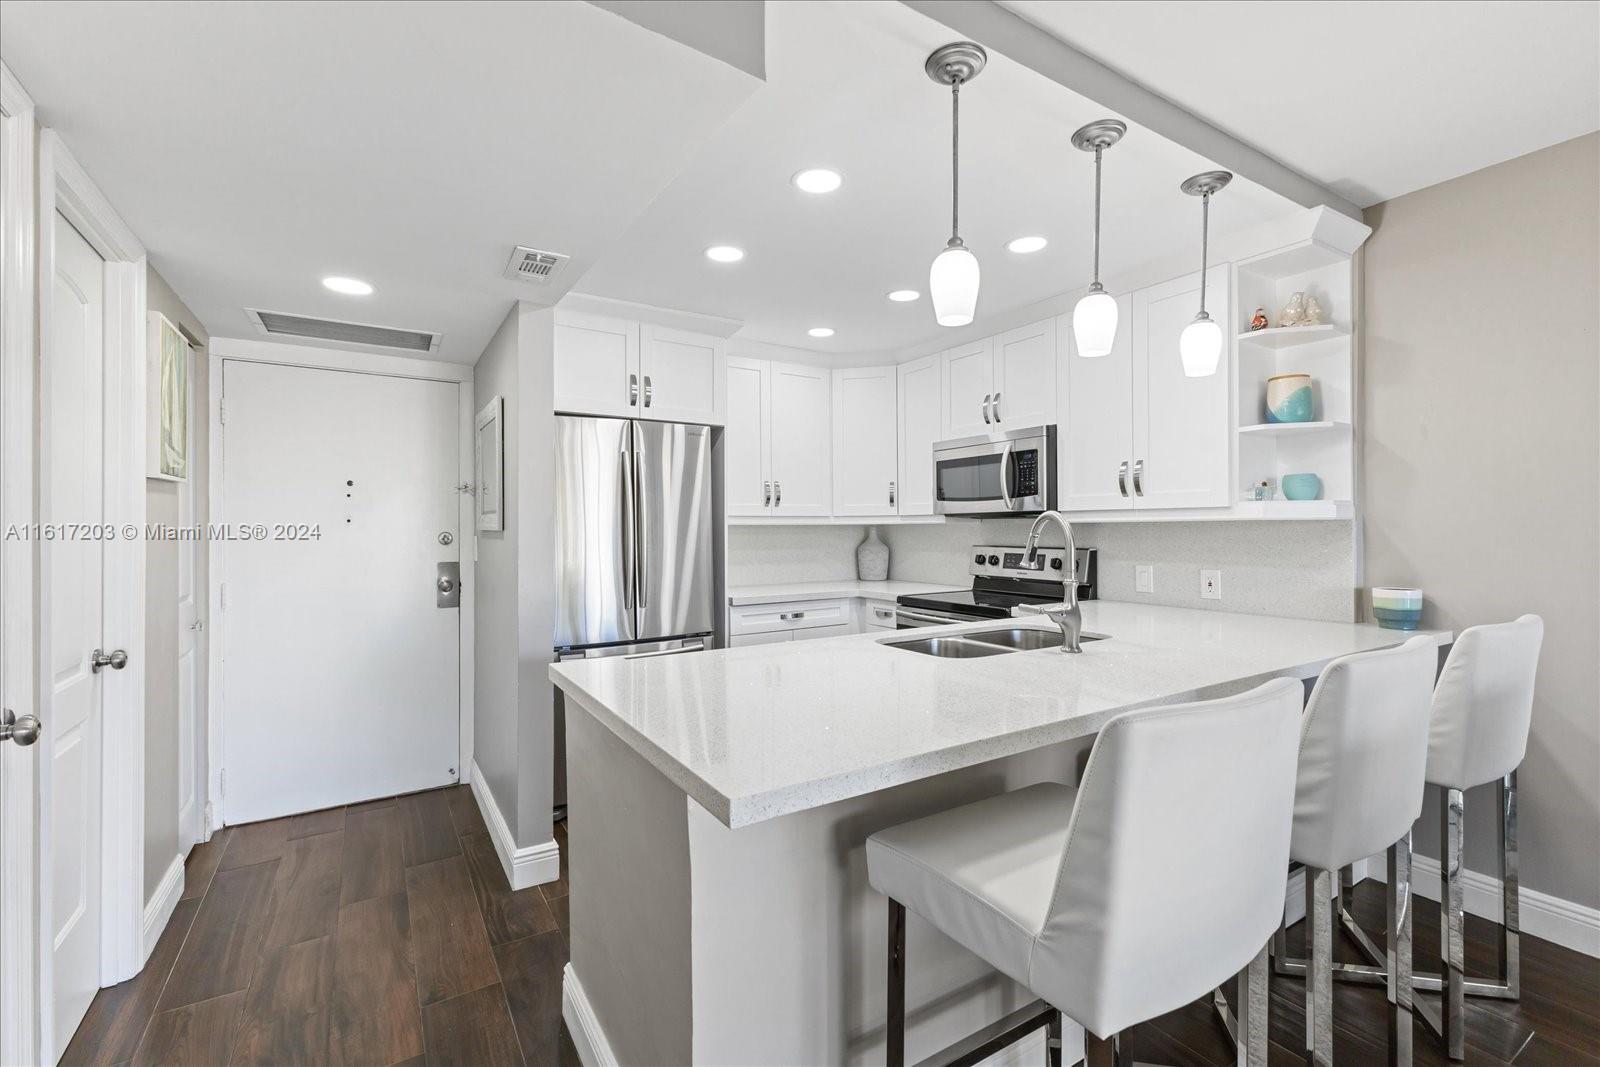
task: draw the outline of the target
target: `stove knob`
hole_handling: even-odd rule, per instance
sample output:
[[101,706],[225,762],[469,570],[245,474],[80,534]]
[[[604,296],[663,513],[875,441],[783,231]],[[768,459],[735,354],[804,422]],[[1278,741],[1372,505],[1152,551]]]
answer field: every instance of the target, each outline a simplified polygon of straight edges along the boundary
[[991,566],[998,566],[1000,562],[999,556],[991,554],[988,558],[988,564]]
[[1063,568],[1063,560],[1058,557],[1051,560],[1051,565],[1052,569],[1059,570]]
[[985,557],[982,553],[975,555],[974,559],[974,563],[980,565],[985,562]]

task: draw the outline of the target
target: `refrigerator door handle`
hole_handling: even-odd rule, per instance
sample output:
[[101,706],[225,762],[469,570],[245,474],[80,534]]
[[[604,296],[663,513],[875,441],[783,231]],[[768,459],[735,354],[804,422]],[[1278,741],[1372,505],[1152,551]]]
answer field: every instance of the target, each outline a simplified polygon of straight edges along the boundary
[[648,522],[646,511],[638,497],[642,490],[642,482],[640,468],[642,454],[636,447],[633,456],[634,469],[633,469],[635,541],[636,559],[634,581],[639,609],[648,608],[648,586],[646,529]]
[[620,473],[622,522],[618,523],[623,562],[623,607],[629,610],[633,609],[634,575],[634,544],[635,506],[630,454],[626,449],[618,454]]

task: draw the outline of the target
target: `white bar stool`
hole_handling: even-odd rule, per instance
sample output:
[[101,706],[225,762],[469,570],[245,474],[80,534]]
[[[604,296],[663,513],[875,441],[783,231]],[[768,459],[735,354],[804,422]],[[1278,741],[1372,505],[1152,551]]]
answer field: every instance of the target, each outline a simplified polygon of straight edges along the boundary
[[[1423,1001],[1418,1004],[1423,1021],[1442,1039],[1449,1058],[1464,1059],[1464,995],[1516,1000],[1520,997],[1517,807],[1517,769],[1525,755],[1530,728],[1535,679],[1544,630],[1541,616],[1527,613],[1512,622],[1469,627],[1458,635],[1435,688],[1426,775],[1427,783],[1441,788],[1441,952],[1444,975],[1417,975],[1416,988],[1442,992],[1440,1018]],[[1501,873],[1502,914],[1499,981],[1466,980],[1464,962],[1464,905],[1461,875],[1464,840],[1464,790],[1498,780],[1502,825]]]
[[1240,1044],[1240,1062],[1266,1063],[1267,942],[1282,917],[1282,875],[1288,861],[1302,685],[1280,678],[1233,698],[1118,715],[1100,730],[1078,788],[1052,783],[1035,785],[880,831],[866,841],[869,882],[889,898],[887,1063],[899,1067],[905,1063],[905,909],[910,909],[1042,999],[922,1061],[951,1067],[976,1063],[1038,1028],[1048,1029],[1051,1065],[1061,1062],[1061,1013],[1083,1026],[1088,1067],[1117,1062],[1116,1033],[1183,1006],[1248,967]]
[[1382,850],[1388,852],[1387,949],[1381,974],[1388,993],[1388,1063],[1407,1066],[1412,1062],[1411,829],[1422,810],[1424,773],[1428,751],[1432,688],[1438,652],[1426,637],[1414,637],[1398,647],[1334,659],[1322,672],[1309,699],[1303,721],[1295,799],[1291,860],[1305,867],[1306,924],[1310,961],[1284,959],[1281,929],[1277,939],[1280,972],[1306,974],[1305,1044],[1307,1063],[1321,1066],[1333,1063],[1333,879],[1343,867]]

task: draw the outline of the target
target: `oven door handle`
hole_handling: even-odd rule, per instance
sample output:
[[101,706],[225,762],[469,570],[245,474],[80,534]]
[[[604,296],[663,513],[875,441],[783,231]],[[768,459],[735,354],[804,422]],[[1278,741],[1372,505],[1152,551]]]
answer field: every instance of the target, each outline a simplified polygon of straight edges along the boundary
[[920,625],[944,625],[966,623],[980,620],[974,618],[939,614],[928,612],[924,609],[915,611],[909,610],[903,607],[896,607],[896,621],[906,621]]
[[1010,479],[1010,463],[1014,448],[1014,442],[1007,442],[1000,461],[1000,487],[1005,509],[1009,511],[1016,509],[1009,487]]

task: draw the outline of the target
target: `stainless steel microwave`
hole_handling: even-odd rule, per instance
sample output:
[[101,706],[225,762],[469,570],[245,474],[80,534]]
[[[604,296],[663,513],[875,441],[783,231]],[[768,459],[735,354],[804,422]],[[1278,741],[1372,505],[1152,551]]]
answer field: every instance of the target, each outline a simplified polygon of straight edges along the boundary
[[955,515],[1005,515],[1032,514],[1056,508],[1056,482],[1054,466],[1057,430],[1055,424],[1012,430],[1003,435],[981,436],[941,442],[933,447],[933,476],[936,513]]

